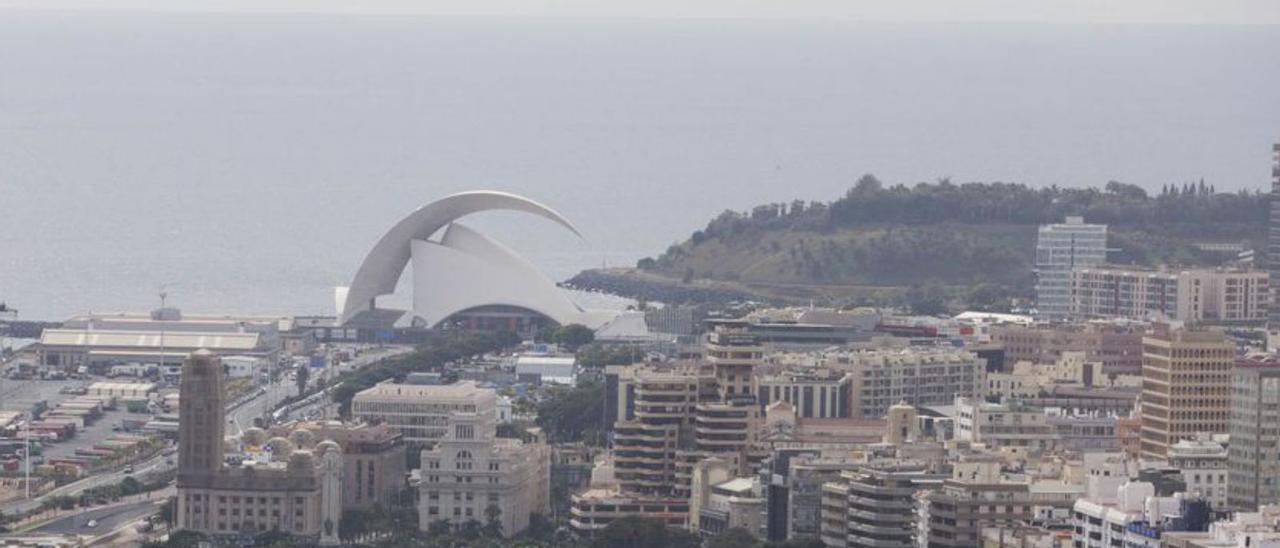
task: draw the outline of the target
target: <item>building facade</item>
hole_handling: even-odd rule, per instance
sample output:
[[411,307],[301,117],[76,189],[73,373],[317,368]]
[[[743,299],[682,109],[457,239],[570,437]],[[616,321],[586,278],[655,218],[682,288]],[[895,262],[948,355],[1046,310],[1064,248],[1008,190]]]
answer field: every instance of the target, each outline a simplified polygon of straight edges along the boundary
[[1014,364],[1025,361],[1035,364],[1057,363],[1066,353],[1083,352],[1085,361],[1102,363],[1103,374],[1141,374],[1143,327],[1129,322],[1090,322],[1083,324],[1044,326],[1003,325],[990,328],[992,339],[1004,348],[1006,364]]
[[1156,324],[1151,336],[1144,337],[1143,384],[1140,400],[1142,426],[1141,437],[1141,450],[1143,458],[1166,459],[1169,447],[1184,439],[1194,439],[1197,433],[1227,434],[1231,407],[1232,372],[1235,362],[1235,345],[1220,331],[1178,329],[1166,324]]
[[916,548],[918,531],[917,523],[916,497],[920,491],[939,488],[946,476],[935,472],[925,463],[898,460],[890,462],[869,463],[853,471],[842,472],[838,480],[825,483],[822,488],[820,538],[824,546],[844,548],[863,547],[898,548]]
[[1085,224],[1082,217],[1067,217],[1064,223],[1039,226],[1036,248],[1035,263],[1036,282],[1035,287],[1038,312],[1041,317],[1052,319],[1066,318],[1070,314],[1071,274],[1073,269],[1101,264],[1106,261],[1106,247],[1107,225]]
[[1233,324],[1238,323],[1258,323],[1267,320],[1271,296],[1267,272],[1248,269],[1198,269],[1174,271],[1125,267],[1097,266],[1073,270],[1071,275],[1070,314],[1078,318],[1123,318],[1141,320],[1155,317],[1186,321]]
[[1257,511],[1261,506],[1280,504],[1280,430],[1280,362],[1242,362],[1234,370],[1232,376],[1230,435],[1227,461],[1228,471],[1228,507],[1238,511]]
[[451,415],[455,413],[470,413],[496,417],[496,393],[491,389],[479,387],[474,381],[464,381],[449,385],[427,385],[399,384],[388,381],[357,393],[352,400],[352,415],[362,422],[385,424],[402,435],[405,443],[412,447],[419,448],[432,445],[447,434]]

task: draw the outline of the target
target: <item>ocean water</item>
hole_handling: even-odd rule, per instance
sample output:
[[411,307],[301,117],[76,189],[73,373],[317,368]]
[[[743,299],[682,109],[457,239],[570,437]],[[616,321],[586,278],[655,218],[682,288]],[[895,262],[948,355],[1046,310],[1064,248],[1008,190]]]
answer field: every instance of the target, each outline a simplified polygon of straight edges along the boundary
[[1111,178],[1148,187],[1202,178],[1225,190],[1268,186],[1271,143],[1280,140],[1280,30],[1275,27],[876,24],[705,20],[663,21],[0,12],[0,296],[30,319],[57,319],[80,311],[148,310],[163,286],[173,305],[200,312],[331,313],[333,286],[346,284],[369,246],[400,217],[419,205],[454,192],[481,188],[519,192],[557,208],[583,230],[585,243],[540,219],[509,213],[482,214],[465,221],[529,256],[557,280],[601,264],[631,264],[685,237],[719,212],[768,202],[835,199],[863,172],[890,182],[999,180],[1041,185],[1103,184]]

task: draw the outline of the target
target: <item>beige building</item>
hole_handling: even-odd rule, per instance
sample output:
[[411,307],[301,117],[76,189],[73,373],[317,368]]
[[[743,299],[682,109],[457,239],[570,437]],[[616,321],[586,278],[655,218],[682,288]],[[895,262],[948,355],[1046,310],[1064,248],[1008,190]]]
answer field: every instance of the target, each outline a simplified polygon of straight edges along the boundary
[[1199,431],[1212,434],[1227,433],[1231,409],[1232,372],[1235,362],[1235,345],[1220,331],[1180,329],[1166,324],[1156,324],[1152,334],[1144,339],[1143,388],[1140,398],[1141,418],[1141,453],[1144,458],[1165,459],[1169,447],[1182,440],[1193,439]]
[[295,449],[313,449],[317,441],[332,440],[340,446],[343,452],[342,503],[343,510],[368,509],[378,505],[387,507],[404,502],[401,498],[407,486],[406,451],[401,434],[385,425],[351,424],[318,421],[292,423],[271,428],[270,434],[288,440]]
[[472,413],[496,418],[497,397],[494,390],[480,387],[473,381],[464,381],[448,385],[421,385],[399,384],[387,381],[358,393],[353,398],[352,413],[355,418],[366,423],[382,423],[401,433],[406,444],[415,447],[429,446],[446,435],[451,415],[455,413]]
[[1065,513],[1084,492],[1083,486],[1055,482],[1015,480],[1004,477],[999,460],[983,455],[975,455],[953,464],[951,477],[945,480],[940,489],[926,493],[920,503],[920,545],[932,548],[971,547],[982,545],[982,527],[1008,527],[1031,521],[1038,511],[1048,508],[1055,508]]
[[1102,318],[1117,317],[1133,319],[1164,318],[1190,322],[1237,323],[1261,322],[1266,320],[1271,299],[1268,272],[1248,269],[1194,269],[1188,270],[1138,269],[1131,267],[1099,266],[1075,269],[1071,276],[1071,316],[1081,318]]
[[704,537],[714,536],[732,528],[738,528],[754,532],[760,531],[764,501],[758,477],[735,477],[733,464],[718,458],[712,457],[699,462],[694,469],[690,500],[688,529]]
[[195,531],[215,536],[250,535],[276,530],[295,536],[316,540],[322,544],[336,544],[341,511],[342,450],[335,442],[324,441],[316,445],[316,452],[301,450],[289,452],[286,460],[256,462],[252,461],[233,467],[224,465],[225,396],[222,364],[213,353],[201,350],[192,354],[183,366],[181,385],[176,517],[177,529]]
[[421,455],[419,511],[419,527],[425,531],[436,521],[446,520],[456,528],[472,520],[484,524],[495,521],[501,525],[502,536],[508,537],[518,534],[528,527],[531,514],[547,514],[550,509],[550,449],[536,429],[521,440],[495,437],[496,423],[493,414],[459,411],[449,417],[447,433]]
[[867,463],[854,470],[842,471],[838,480],[824,483],[822,487],[820,517],[820,538],[824,546],[835,548],[869,547],[896,548],[916,548],[918,536],[916,501],[919,491],[938,488],[946,476],[935,473],[932,466],[920,462],[897,459]]
[[1131,322],[1090,322],[1086,324],[1026,326],[1007,324],[990,328],[993,341],[1004,348],[1006,365],[1025,361],[1034,364],[1044,364],[1055,363],[1069,352],[1084,352],[1085,362],[1101,362],[1104,374],[1140,374],[1142,362],[1142,341],[1144,326]]

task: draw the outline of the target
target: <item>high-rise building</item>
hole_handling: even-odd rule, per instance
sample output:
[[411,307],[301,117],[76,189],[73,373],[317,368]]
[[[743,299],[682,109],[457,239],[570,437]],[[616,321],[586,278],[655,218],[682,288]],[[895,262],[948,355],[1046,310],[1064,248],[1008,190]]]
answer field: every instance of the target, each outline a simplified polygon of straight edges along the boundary
[[1142,427],[1141,436],[1141,453],[1144,458],[1165,459],[1169,447],[1181,440],[1194,439],[1197,433],[1227,433],[1231,401],[1232,372],[1235,362],[1235,346],[1221,331],[1181,329],[1165,324],[1157,324],[1150,336],[1144,337],[1143,386],[1140,398]]
[[1280,382],[1280,361],[1242,361],[1237,364],[1232,376],[1230,435],[1227,460],[1228,472],[1227,503],[1231,509],[1239,511],[1256,511],[1263,505],[1280,504],[1280,455],[1277,451],[1280,446]]
[[178,485],[206,482],[221,469],[223,462],[223,448],[225,406],[224,371],[218,358],[211,351],[201,350],[192,354],[184,365],[180,383],[178,462]]
[[1043,225],[1039,228],[1035,259],[1037,308],[1040,316],[1051,319],[1066,318],[1070,312],[1071,273],[1074,268],[1098,265],[1105,262],[1107,225],[1085,224],[1082,217],[1067,217],[1064,223]]
[[922,462],[901,460],[871,462],[854,470],[842,472],[838,480],[825,483],[822,488],[820,538],[824,546],[835,548],[916,548],[918,535],[916,500],[919,491],[938,488],[947,475],[935,473],[930,466]]
[[[1265,263],[1270,274],[1270,286],[1272,294],[1271,302],[1280,303],[1280,272],[1280,143],[1273,145],[1272,189],[1271,194],[1268,243],[1265,258]],[[1280,305],[1269,309],[1269,327],[1273,329],[1280,328]]]
[[1038,509],[1056,508],[1062,511],[1068,510],[1082,492],[1077,487],[1055,482],[1030,482],[1025,479],[1004,478],[998,457],[983,455],[972,455],[953,463],[951,476],[943,482],[942,488],[925,493],[920,503],[919,546],[927,548],[971,547],[980,545],[982,529],[986,527],[1003,527],[1031,521]]

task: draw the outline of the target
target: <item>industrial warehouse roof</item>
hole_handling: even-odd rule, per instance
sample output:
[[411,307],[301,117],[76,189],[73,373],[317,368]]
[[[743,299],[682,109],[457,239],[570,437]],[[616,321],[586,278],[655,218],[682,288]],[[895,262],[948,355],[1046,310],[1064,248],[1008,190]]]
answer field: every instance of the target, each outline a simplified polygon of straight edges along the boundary
[[144,348],[148,349],[173,348],[199,349],[204,348],[216,351],[227,350],[252,350],[258,347],[260,336],[256,333],[221,333],[169,332],[162,334],[157,331],[122,331],[100,330],[45,329],[41,338],[41,345],[48,347],[125,348],[133,349]]
[[106,392],[110,393],[121,392],[150,392],[156,389],[156,385],[152,383],[124,382],[100,381],[91,384],[87,389],[91,392]]

